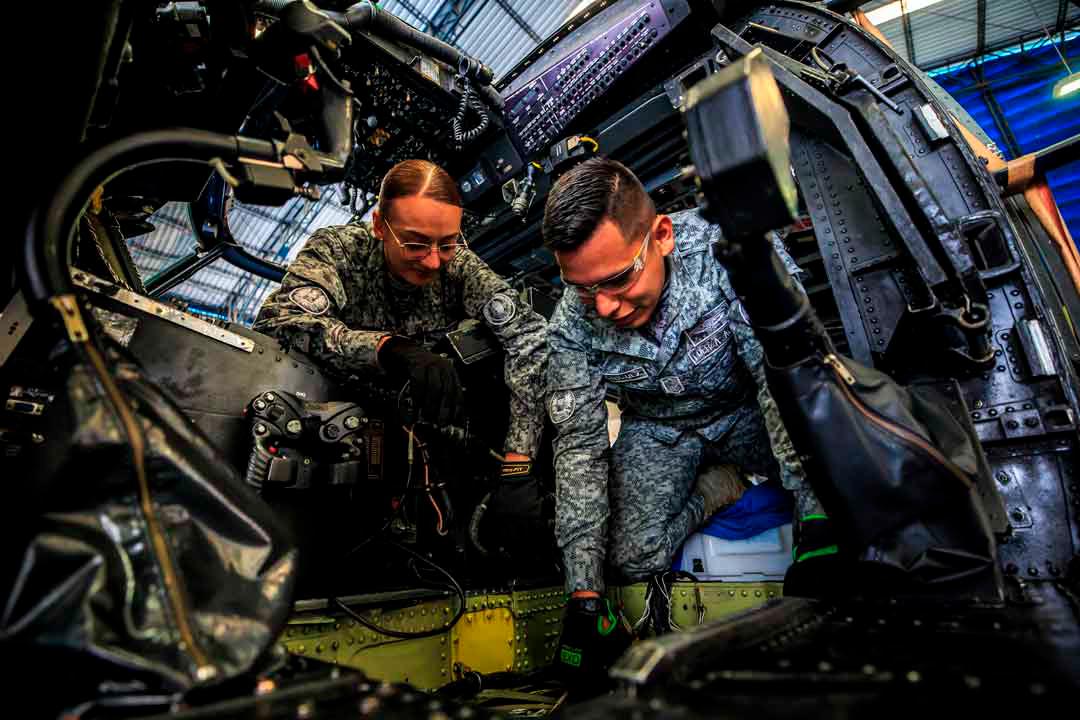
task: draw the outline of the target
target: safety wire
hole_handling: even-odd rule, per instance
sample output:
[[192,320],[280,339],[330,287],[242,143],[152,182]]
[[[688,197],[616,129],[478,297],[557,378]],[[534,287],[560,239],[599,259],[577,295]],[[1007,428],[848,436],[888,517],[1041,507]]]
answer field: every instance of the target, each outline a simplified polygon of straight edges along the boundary
[[643,628],[649,618],[653,591],[653,585],[651,581],[647,585],[644,600],[643,611],[641,615],[633,625],[633,630],[635,635],[639,633]]

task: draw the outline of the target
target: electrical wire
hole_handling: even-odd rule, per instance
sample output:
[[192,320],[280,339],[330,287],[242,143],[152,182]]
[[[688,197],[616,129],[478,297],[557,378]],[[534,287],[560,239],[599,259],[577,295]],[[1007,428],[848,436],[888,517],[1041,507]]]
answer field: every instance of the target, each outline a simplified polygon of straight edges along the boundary
[[444,634],[454,627],[464,614],[467,606],[467,599],[464,591],[453,575],[432,560],[411,549],[392,540],[383,540],[388,544],[410,555],[414,560],[424,562],[447,578],[452,589],[457,595],[459,599],[459,606],[454,616],[441,627],[423,631],[414,632],[400,631],[382,627],[351,609],[339,597],[331,597],[332,601],[337,607],[359,623],[370,630],[391,637],[402,639],[416,639],[436,636]]
[[[486,107],[483,102],[473,89],[471,84],[463,77],[461,78],[466,88],[462,95],[457,113],[452,120],[452,126],[454,142],[460,148],[478,138],[486,131],[491,121]],[[476,126],[468,130],[463,129],[466,117],[470,109],[480,118]]]
[[434,496],[431,491],[431,485],[429,477],[429,468],[426,460],[424,463],[425,489],[426,487],[428,497],[435,511],[437,518],[436,533],[441,536],[446,536],[449,530],[444,527],[444,520],[442,512]]
[[424,474],[423,490],[427,495],[436,514],[437,519],[436,528],[437,535],[446,536],[449,531],[444,514],[432,491],[436,486],[432,484],[430,476],[430,458],[427,452],[427,446],[415,434],[414,430],[415,426],[402,426],[409,438],[408,462],[409,466],[409,471],[406,482],[406,491],[410,488],[414,458],[413,449],[414,445],[419,451]]
[[598,152],[599,148],[599,143],[593,138],[588,136],[580,135],[580,140],[591,144],[593,148],[593,152]]

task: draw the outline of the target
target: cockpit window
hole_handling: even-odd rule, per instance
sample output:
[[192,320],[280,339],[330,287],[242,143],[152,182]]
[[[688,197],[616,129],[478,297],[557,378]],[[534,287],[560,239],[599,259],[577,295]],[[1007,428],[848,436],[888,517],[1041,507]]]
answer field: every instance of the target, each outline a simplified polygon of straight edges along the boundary
[[[171,202],[164,205],[149,218],[155,230],[129,239],[128,246],[144,283],[150,293],[198,315],[213,319],[251,325],[262,301],[278,283],[218,258],[177,284],[162,289],[155,286],[154,279],[179,267],[199,249],[186,202]],[[297,254],[310,234],[321,227],[348,223],[353,214],[351,207],[342,204],[337,188],[326,188],[318,202],[297,198],[280,207],[255,206],[232,202],[228,213],[229,228],[236,243],[246,252],[284,268]]]

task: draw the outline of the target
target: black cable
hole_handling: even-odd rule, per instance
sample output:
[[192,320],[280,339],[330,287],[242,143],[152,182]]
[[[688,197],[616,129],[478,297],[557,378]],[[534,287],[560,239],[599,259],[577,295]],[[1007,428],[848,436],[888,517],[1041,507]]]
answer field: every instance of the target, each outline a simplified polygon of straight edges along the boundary
[[[485,106],[468,81],[463,78],[465,90],[461,98],[458,110],[452,121],[453,135],[456,145],[460,148],[480,137],[486,131],[490,124],[490,117]],[[462,129],[470,108],[480,119],[476,126],[468,130]]]
[[[403,551],[415,559],[426,563],[439,572],[446,576],[459,599],[459,607],[455,614],[445,626],[418,632],[404,632],[381,627],[351,609],[338,597],[330,598],[335,605],[352,618],[368,629],[387,636],[403,639],[416,639],[436,636],[445,633],[454,627],[464,614],[467,606],[467,600],[464,591],[454,577],[446,570],[432,560],[411,549],[392,540],[384,540],[389,544]],[[370,541],[366,540],[358,546],[354,550]]]

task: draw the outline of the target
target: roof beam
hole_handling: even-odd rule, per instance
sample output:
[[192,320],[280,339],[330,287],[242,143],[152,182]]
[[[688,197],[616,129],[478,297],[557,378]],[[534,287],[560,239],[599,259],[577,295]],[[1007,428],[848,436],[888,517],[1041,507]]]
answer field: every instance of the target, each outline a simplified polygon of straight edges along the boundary
[[[983,56],[991,54],[1019,45],[1023,46],[1025,52],[1042,47],[1032,42],[1046,39],[1046,35],[1042,28],[1038,30],[1030,32],[989,45],[984,50]],[[920,69],[930,72],[943,67],[954,65],[968,61],[973,61],[979,57],[972,50],[935,61],[932,65]],[[1064,33],[1080,28],[1080,18],[1075,18],[1065,23]]]
[[997,75],[991,80],[984,79],[965,86],[948,90],[949,94],[955,98],[959,98],[970,93],[981,92],[986,88],[1026,82],[1046,80],[1057,77],[1062,69],[1056,64],[1052,64],[1029,71]]
[[1055,33],[1060,34],[1061,38],[1060,42],[1064,44],[1064,37],[1068,7],[1068,0],[1059,0],[1058,12],[1055,27]]
[[913,35],[910,20],[910,15],[907,9],[907,0],[901,0],[901,21],[906,44],[908,52],[908,59],[911,64],[917,67],[916,53]]
[[[457,39],[483,12],[489,0],[479,0],[479,5],[471,14],[463,12],[459,21],[455,23],[453,27],[448,29],[446,35],[443,39],[448,43],[452,45],[456,45]],[[470,4],[475,4],[474,0],[470,0]]]
[[415,17],[416,17],[422,27],[430,26],[432,22],[430,18],[423,13],[409,0],[394,0],[403,7]]
[[972,69],[977,84],[980,88],[980,93],[989,112],[996,128],[1006,146],[1010,159],[1015,159],[1022,154],[1018,142],[1009,125],[1003,111],[985,79],[982,63],[976,63]]
[[459,24],[473,6],[476,0],[446,0],[437,8],[430,21],[424,30],[436,37],[445,41],[454,36]]
[[540,43],[542,39],[539,35],[510,4],[508,0],[494,0],[528,36],[536,43]]
[[977,5],[977,36],[976,57],[981,58],[985,51],[987,5],[986,0],[978,0]]

